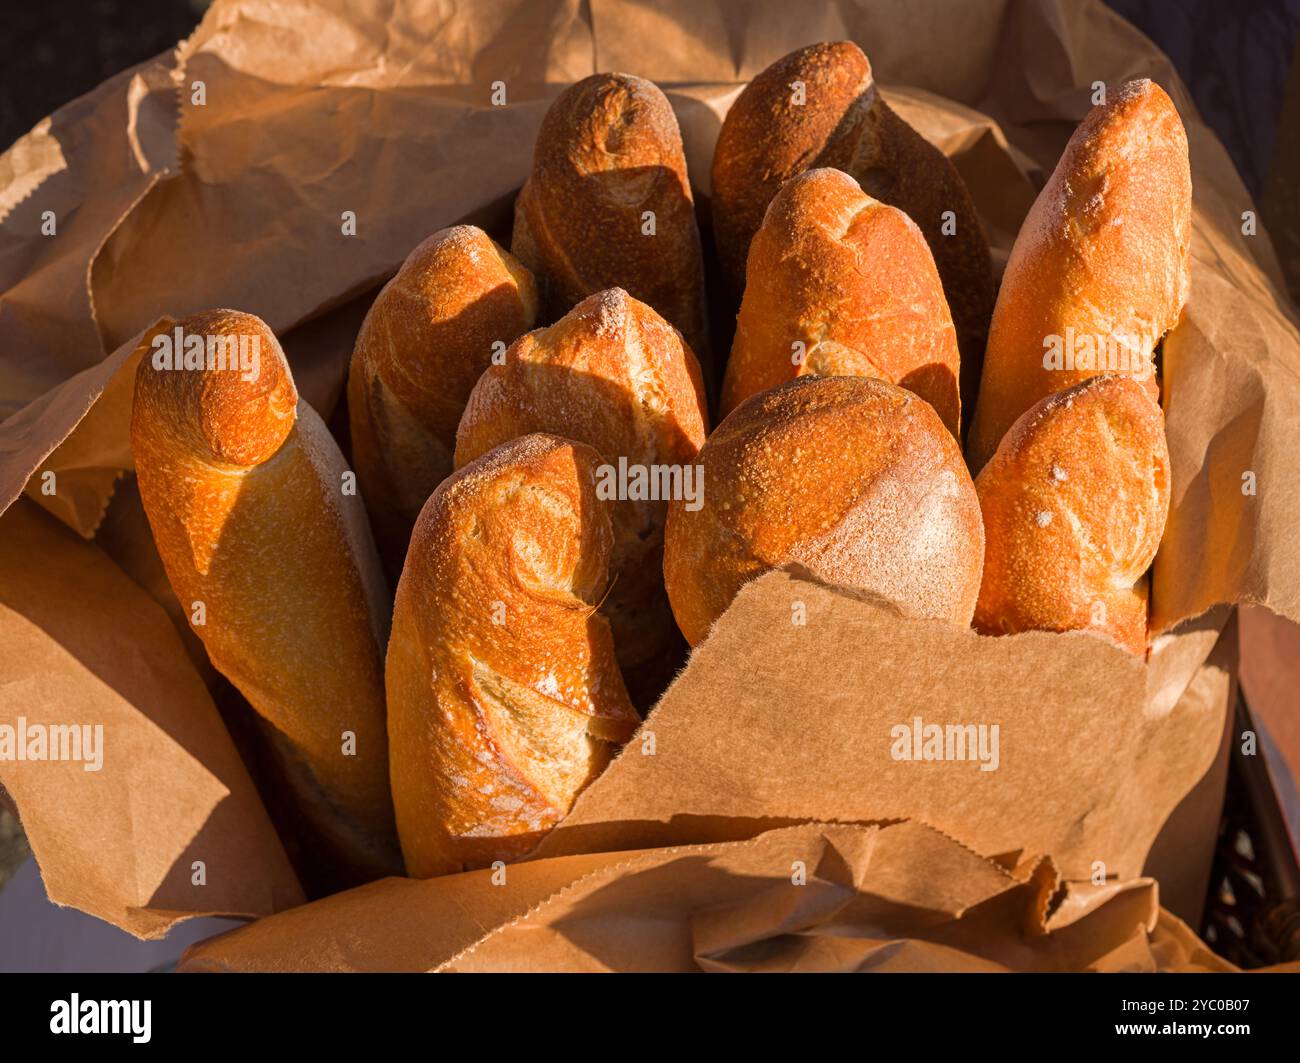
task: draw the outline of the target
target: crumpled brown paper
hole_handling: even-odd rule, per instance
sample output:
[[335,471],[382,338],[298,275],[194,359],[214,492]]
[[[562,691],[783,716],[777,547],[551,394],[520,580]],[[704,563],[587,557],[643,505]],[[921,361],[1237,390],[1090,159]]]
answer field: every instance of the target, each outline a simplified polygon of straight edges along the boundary
[[83,760],[4,762],[3,784],[17,805],[51,900],[80,908],[145,938],[160,936],[178,920],[202,912],[255,917],[302,902],[304,895],[210,696],[181,648],[179,635],[164,611],[93,544],[83,541],[25,499],[0,516],[0,623],[5,631],[0,680],[7,708],[2,721],[15,727],[20,716],[29,726],[102,725],[99,768],[84,749]]
[[[859,599],[785,572],[772,572],[747,585],[618,759],[582,794],[568,816],[541,844],[538,856],[737,839],[782,821],[922,819],[987,855],[1049,852],[1067,878],[1090,879],[1097,863],[1124,879],[1138,875],[1156,833],[1191,784],[1207,771],[1218,747],[1232,676],[1235,645],[1211,654],[1167,712],[1144,709],[1148,666],[1108,643],[1083,633],[991,639],[941,621],[911,622],[900,639],[900,613],[887,602]],[[986,771],[968,746],[966,762],[896,759],[895,727],[912,732],[915,721],[984,726],[990,743],[997,727],[996,767]]]
[[1210,953],[1180,921],[1159,908],[1154,882],[1146,878],[1096,887],[1064,885],[1050,860],[1036,858],[1006,869],[922,823],[906,821],[878,827],[807,823],[765,832],[747,841],[559,858],[420,882],[389,879],[284,913],[191,947],[179,965],[182,972],[291,971],[593,972],[1096,971],[1232,971],[1234,967]]
[[[1036,189],[1089,104],[1092,83],[1152,75],[1170,92],[1188,127],[1195,193],[1192,296],[1183,322],[1165,345],[1165,395],[1174,477],[1173,512],[1154,574],[1154,618],[1162,634],[1145,664],[1085,635],[1027,634],[996,640],[890,615],[892,610],[777,573],[747,591],[622,757],[587,793],[535,863],[509,869],[545,889],[550,869],[607,858],[547,854],[725,842],[807,819],[924,819],[989,856],[1049,855],[1068,879],[1137,875],[1159,826],[1214,759],[1232,686],[1232,646],[1219,643],[1229,603],[1255,602],[1300,619],[1294,438],[1300,395],[1300,341],[1266,237],[1241,235],[1246,192],[1164,57],[1100,2],[993,0],[954,6],[942,0],[847,3],[520,0],[432,9],[408,0],[219,0],[177,51],[118,77],[41,125],[0,159],[0,291],[0,507],[22,494],[84,536],[105,535],[96,565],[117,562],[174,617],[180,616],[148,555],[129,541],[129,446],[130,363],[137,336],[160,319],[219,304],[257,312],[282,335],[301,391],[328,419],[336,407],[354,331],[375,287],[429,231],[470,219],[503,236],[541,116],[556,91],[594,70],[625,69],[659,82],[675,106],[705,219],[713,139],[742,83],[780,55],[811,41],[853,38],[865,48],[892,104],[952,158],[967,180],[1000,265]],[[65,784],[30,765],[24,785],[0,762],[0,780],[14,792],[53,895],[138,932],[157,933],[170,917],[291,907],[299,898],[221,734],[183,748],[149,738],[202,684],[180,638],[154,640],[149,656],[124,652],[89,675],[35,653],[4,662],[13,680],[0,688],[0,721],[32,708],[52,668],[73,691],[113,687],[115,743],[150,750],[151,787],[192,816],[102,814],[94,824],[103,851],[146,849],[148,873],[77,878],[83,861],[69,814],[53,818]],[[931,723],[1000,724],[1005,738],[999,771],[981,773],[973,763],[900,763],[889,756],[889,727],[918,714]],[[45,637],[62,617],[83,629],[133,632],[140,595],[82,596],[57,592]],[[0,547],[38,573],[63,557],[53,536],[22,537],[0,521]],[[240,866],[240,884],[183,888],[198,845],[210,864]],[[462,949],[516,912],[505,903],[456,933]],[[0,646],[27,636],[28,618],[0,610]],[[857,942],[852,962],[883,962],[873,944]],[[726,936],[707,962],[740,963]],[[44,209],[60,218],[57,238],[39,234]],[[433,896],[439,884],[405,883],[412,896]],[[494,81],[506,85],[507,106],[490,105]],[[356,236],[342,234],[344,211],[356,216]],[[234,796],[215,803],[214,777]],[[807,622],[791,623],[796,595]]]

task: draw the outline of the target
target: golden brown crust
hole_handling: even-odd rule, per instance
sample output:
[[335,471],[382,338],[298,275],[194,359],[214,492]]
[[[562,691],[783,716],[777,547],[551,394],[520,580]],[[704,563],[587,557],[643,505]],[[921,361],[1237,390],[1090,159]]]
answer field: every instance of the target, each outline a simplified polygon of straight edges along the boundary
[[[168,429],[183,439],[186,449],[214,464],[241,467],[256,465],[275,454],[292,430],[299,397],[276,338],[264,322],[252,315],[228,310],[212,310],[191,315],[177,324],[183,336],[214,337],[223,341],[256,340],[259,357],[255,379],[245,380],[243,372],[230,368],[220,371],[178,369],[162,373],[145,371],[156,348],[150,343],[142,344],[148,351],[137,374],[137,387],[147,396],[157,395],[157,402],[171,404],[176,415]],[[161,334],[170,342],[175,332]],[[222,348],[220,354],[234,353],[228,348]],[[206,342],[201,357],[208,358]]]
[[1092,630],[1141,655],[1147,648],[1147,574],[1162,537],[1169,506],[1169,460],[1162,413],[1132,377],[1111,374],[1095,377],[1040,401],[1017,421],[976,481],[986,532],[985,566],[973,625],[987,635],[1031,630]]
[[563,817],[582,788],[602,770],[616,744],[627,740],[639,721],[623,686],[608,625],[596,609],[607,583],[613,537],[608,504],[595,496],[595,468],[600,459],[591,447],[536,433],[512,440],[461,469],[436,489],[419,516],[398,590],[386,668],[394,802],[408,873],[421,878],[524,856]]
[[353,460],[387,569],[394,578],[399,574],[414,519],[433,488],[451,472],[456,427],[472,387],[491,360],[495,343],[507,345],[535,325],[539,301],[532,274],[481,230],[463,224],[438,231],[418,245],[374,301],[359,332],[351,363],[348,391]]
[[[932,251],[951,311],[967,377],[962,386],[963,400],[971,403],[995,295],[989,251],[968,191],[950,160],[903,121],[879,98],[868,59],[853,42],[814,44],[779,59],[751,81],[732,106],[720,132],[712,167],[713,223],[724,272],[737,296],[743,289],[748,248],[770,202],[786,181],[810,168],[831,167],[850,174],[869,195],[905,212],[919,227]],[[944,235],[944,213],[952,211],[956,231]],[[791,85],[803,83],[804,102],[796,104]]]
[[[179,323],[185,335],[257,337],[260,363],[255,380],[231,369],[160,369],[147,345],[137,372],[131,440],[141,498],[172,588],[188,613],[202,602],[205,622],[194,626],[212,661],[275,730],[280,762],[310,823],[357,877],[373,877],[399,868],[389,788],[381,655],[387,635],[388,597],[359,496],[342,494],[343,459],[322,421],[297,395],[280,346],[266,324],[251,315],[222,310],[192,316]],[[355,755],[345,754],[345,731],[355,734]]]
[[[1130,336],[1138,344],[1132,362],[1152,399],[1158,394],[1150,362],[1156,343],[1177,321],[1188,294],[1191,186],[1186,134],[1173,103],[1155,83],[1142,79],[1109,91],[1106,103],[1093,109],[1072,136],[1052,176],[1038,196],[1017,237],[998,296],[969,443],[971,467],[977,470],[991,457],[1009,426],[1039,400],[1119,364],[1127,349],[1112,338]],[[1085,351],[1111,344],[1116,365],[1089,363],[1078,369],[1044,367],[1049,342]]]
[[670,504],[665,540],[664,573],[674,614],[688,642],[699,643],[745,582],[774,567],[795,561],[826,582],[888,597],[909,615],[971,622],[983,561],[983,533],[976,495],[957,443],[930,406],[905,389],[880,381],[855,377],[802,377],[744,401],[710,436],[698,458],[704,469],[704,506],[693,514],[676,501]]
[[[764,222],[750,245],[746,287],[723,387],[721,408],[724,415],[749,396],[801,375],[856,375],[883,379],[910,389],[930,403],[955,437],[960,423],[959,358],[955,332],[933,258],[919,229],[903,212],[866,196],[852,178],[836,169],[811,169],[787,182],[768,207]],[[791,353],[802,343],[802,359]]]
[[[594,447],[605,465],[616,467],[622,457],[631,466],[690,465],[708,433],[700,366],[678,332],[648,306],[617,287],[586,298],[555,325],[524,335],[507,353],[504,364],[490,366],[472,392],[458,431],[456,465],[461,467],[505,441],[532,432],[558,433]],[[673,626],[661,579],[662,536],[668,503],[663,500],[622,498],[614,508],[614,585],[603,608],[613,627],[620,662],[630,669],[661,654],[671,639]]]
[[[604,73],[584,78],[560,94],[549,108],[538,134],[532,171],[516,202],[512,252],[537,274],[543,290],[545,316],[552,321],[588,295],[619,286],[652,307],[681,331],[692,349],[703,356],[708,351],[701,245],[680,133],[670,103],[652,82],[626,74]],[[642,233],[646,211],[654,212],[654,236]]]

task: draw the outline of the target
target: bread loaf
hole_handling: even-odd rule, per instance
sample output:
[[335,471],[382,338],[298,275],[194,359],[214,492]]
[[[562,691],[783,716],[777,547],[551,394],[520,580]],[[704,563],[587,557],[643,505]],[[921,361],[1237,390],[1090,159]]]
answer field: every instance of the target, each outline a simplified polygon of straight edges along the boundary
[[425,877],[524,856],[555,825],[639,722],[621,681],[608,624],[596,609],[607,585],[613,542],[610,504],[596,497],[595,470],[600,458],[591,448],[555,437],[537,434],[512,440],[462,468],[434,491],[418,518],[398,590],[386,665],[393,789],[399,834],[409,874]]
[[316,413],[298,397],[287,362],[274,335],[259,318],[227,309],[191,316],[146,344],[136,377],[131,438],[140,494],[168,579],[213,662],[270,726],[273,741],[303,815],[340,864],[357,880],[399,870],[388,776],[382,663],[390,601],[359,496],[343,494],[343,457]]
[[1111,374],[1098,376],[1040,401],[1017,421],[975,481],[987,534],[984,569],[974,623],[986,635],[1032,630],[1092,630],[1141,655],[1147,648],[1148,572],[1163,534],[1170,501],[1169,460],[1162,413],[1132,376]]
[[679,129],[672,109],[662,92],[652,82],[626,74],[604,73],[584,78],[561,93],[548,110],[537,137],[532,170],[516,202],[512,252],[537,275],[542,286],[546,320],[556,319],[585,297],[610,287],[621,287],[656,310],[682,332],[691,348],[702,356],[708,351],[701,246]]
[[722,413],[727,413],[749,396],[801,375],[857,375],[886,380],[913,391],[932,405],[956,438],[960,424],[959,357],[954,328],[934,261],[919,229],[902,211],[868,197],[851,177],[835,169],[808,170],[787,182],[770,203],[762,225],[750,245],[746,286],[722,393]]
[[451,472],[456,428],[470,390],[491,359],[496,343],[501,351],[535,324],[539,302],[532,274],[477,227],[462,225],[440,230],[417,246],[374,301],[359,332],[351,362],[348,392],[353,461],[385,564],[393,581],[400,572],[413,522],[429,493]]
[[1051,178],[1039,194],[1015,241],[997,300],[968,447],[971,468],[978,471],[993,454],[1010,425],[1040,399],[1104,371],[1125,371],[1139,380],[1154,400],[1158,393],[1151,354],[1164,333],[1176,323],[1188,296],[1191,186],[1186,134],[1171,100],[1155,83],[1142,79],[1108,91],[1106,102],[1093,109],[1071,138]]
[[[612,625],[621,664],[629,671],[656,659],[669,644],[675,630],[662,583],[663,526],[669,502],[661,484],[678,476],[681,488],[695,485],[693,464],[708,430],[700,370],[695,357],[676,330],[649,307],[619,288],[587,297],[555,325],[524,335],[507,353],[504,364],[490,366],[472,392],[458,431],[456,461],[459,468],[503,442],[534,431],[560,434],[592,446],[602,459],[602,491],[619,497],[613,509],[615,582],[602,608]],[[640,473],[653,491],[636,491],[633,478]]]
[[870,592],[893,600],[909,616],[971,623],[982,568],[984,541],[977,499],[957,443],[931,407],[907,390],[885,382],[857,377],[802,377],[744,401],[710,436],[698,458],[704,469],[705,505],[694,513],[675,501],[670,504],[665,538],[664,573],[671,604],[681,630],[691,645],[699,643],[745,582],[780,564],[798,563],[829,584]]
[[963,367],[962,400],[969,408],[973,403],[995,291],[989,251],[968,191],[951,162],[907,124],[880,98],[868,59],[854,43],[843,41],[810,45],[780,59],[756,76],[733,103],[720,132],[712,167],[713,224],[723,271],[738,299],[743,289],[748,248],[770,202],[785,182],[810,168],[831,167],[851,175],[868,195],[905,212],[921,228],[933,254],[957,332]]

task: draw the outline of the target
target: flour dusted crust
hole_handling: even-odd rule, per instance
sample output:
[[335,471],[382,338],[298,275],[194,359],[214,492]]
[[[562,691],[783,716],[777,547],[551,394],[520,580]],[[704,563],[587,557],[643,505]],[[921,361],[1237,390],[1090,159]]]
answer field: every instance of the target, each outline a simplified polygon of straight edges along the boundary
[[[865,193],[906,213],[917,224],[932,251],[951,312],[966,373],[961,389],[966,404],[972,403],[995,294],[989,250],[969,193],[952,163],[894,112],[878,93],[869,61],[857,44],[844,41],[810,45],[782,57],[755,77],[732,104],[720,132],[712,166],[713,223],[723,271],[736,297],[744,291],[748,251],[769,204],[786,182],[811,168],[828,167],[844,171],[858,182]],[[791,88],[803,84],[803,102],[796,102]]]
[[[659,465],[686,466],[694,462],[708,427],[699,364],[680,334],[652,308],[616,287],[587,297],[553,326],[526,334],[507,353],[503,363],[486,370],[470,397],[457,435],[456,464],[462,466],[502,443],[530,432],[548,432],[588,444],[612,467],[621,459],[643,468]],[[667,500],[620,499],[613,509],[615,582],[602,609],[613,625],[620,662],[629,669],[662,655],[673,637],[673,622],[662,584],[662,542]]]
[[1107,342],[1126,336],[1138,341],[1136,378],[1154,400],[1159,391],[1150,365],[1156,344],[1178,321],[1190,288],[1191,182],[1186,133],[1172,101],[1158,85],[1144,78],[1109,91],[1106,102],[1094,108],[1073,134],[1049,182],[1044,186],[1017,236],[998,295],[968,447],[972,469],[977,471],[990,459],[1012,423],[1039,400],[1105,371],[1106,367],[1045,368],[1045,344],[1052,337]]
[[829,583],[881,595],[897,603],[907,615],[971,622],[983,561],[983,532],[976,495],[955,440],[929,405],[904,389],[882,381],[851,377],[803,377],[745,401],[720,425],[701,450],[705,487],[703,508],[693,513],[676,501],[670,505],[665,542],[665,578],[672,607],[682,632],[693,645],[702,640],[745,582],[772,568],[795,561]]
[[[801,375],[855,375],[883,379],[912,390],[933,405],[954,437],[958,436],[961,410],[959,387],[960,359],[955,331],[936,266],[922,233],[906,214],[866,195],[852,178],[836,169],[812,169],[788,181],[769,205],[763,224],[750,245],[747,283],[721,395],[724,414],[751,395]],[[803,358],[793,357],[795,343],[802,344]]]
[[[681,331],[692,349],[703,357],[708,348],[702,251],[681,137],[673,110],[663,92],[649,80],[622,73],[599,73],[583,79],[562,92],[548,109],[537,137],[532,170],[516,202],[511,251],[540,278],[546,319],[555,320],[588,295],[617,286],[649,305]],[[647,213],[653,214],[654,235],[646,233]]]
[[1001,634],[1029,630],[1091,630],[1140,655],[1148,644],[1148,573],[1163,534],[1170,502],[1169,459],[1161,411],[1135,379],[1113,374],[1095,377],[1040,401],[1017,421],[976,480],[986,531],[985,565],[974,624],[984,634]]
[[613,540],[609,502],[597,498],[594,480],[599,457],[590,447],[549,435],[531,434],[505,443],[465,466],[437,488],[420,514],[398,590],[386,667],[393,788],[399,834],[409,874],[424,877],[524,856],[555,825],[639,722],[623,685],[608,624],[597,609],[608,583]]
[[[137,372],[131,436],[141,498],[172,588],[187,612],[201,601],[205,622],[194,627],[216,668],[235,685],[269,726],[283,773],[302,812],[332,851],[328,856],[360,879],[393,872],[400,867],[389,791],[382,663],[390,601],[358,495],[343,495],[344,462],[327,428],[299,397],[280,345],[264,322],[250,314],[218,309],[189,317],[178,324],[186,335],[256,337],[261,363],[252,379],[233,369],[155,369],[147,346]],[[343,755],[344,732],[355,735],[356,756]]]
[[352,458],[387,568],[394,580],[400,572],[412,524],[430,493],[451,471],[456,428],[471,389],[492,358],[496,344],[507,346],[537,323],[538,293],[531,273],[483,231],[467,224],[436,231],[412,250],[400,269],[376,297],[360,329],[349,368],[348,395]]

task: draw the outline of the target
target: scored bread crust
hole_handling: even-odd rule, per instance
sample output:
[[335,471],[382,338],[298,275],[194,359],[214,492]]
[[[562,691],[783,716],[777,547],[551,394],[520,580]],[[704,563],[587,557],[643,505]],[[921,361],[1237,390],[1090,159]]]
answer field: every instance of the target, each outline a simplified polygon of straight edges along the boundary
[[[255,315],[216,309],[178,322],[186,334],[258,338],[261,369],[252,381],[229,369],[154,369],[147,337],[136,377],[131,437],[140,494],[169,581],[187,614],[202,602],[205,622],[193,625],[214,666],[234,684],[271,728],[274,749],[304,815],[358,879],[394,872],[400,867],[390,798],[382,670],[390,601],[359,495],[343,495],[344,460],[323,422],[297,394],[287,362],[273,332]],[[344,731],[355,734],[355,755],[344,754]]]
[[596,608],[606,587],[613,542],[609,503],[597,498],[594,478],[599,456],[587,445],[535,433],[506,443],[456,472],[433,493],[419,516],[398,590],[386,665],[393,789],[399,833],[409,875],[425,877],[522,857],[557,823],[638,723],[617,665],[609,627]]
[[354,464],[385,564],[394,580],[400,572],[411,527],[429,493],[451,472],[456,427],[471,389],[492,358],[495,343],[507,345],[536,324],[539,297],[531,273],[478,227],[460,225],[436,231],[411,252],[396,275],[382,288],[361,326],[352,356],[348,381],[348,403]]
[[[621,73],[601,73],[583,79],[561,93],[547,111],[537,137],[532,169],[516,201],[511,251],[539,277],[546,320],[555,320],[584,298],[603,289],[619,286],[649,305],[680,330],[695,353],[706,356],[708,343],[701,244],[679,127],[667,98],[651,81]],[[654,235],[645,235],[646,211],[654,214]]]
[[1015,241],[997,300],[969,442],[970,466],[978,471],[993,454],[1009,426],[1040,399],[1104,371],[1106,367],[1069,370],[1044,367],[1048,338],[1143,336],[1140,362],[1144,387],[1154,400],[1159,392],[1150,363],[1156,343],[1177,322],[1189,293],[1191,182],[1186,133],[1172,101],[1156,83],[1140,79],[1110,90],[1105,103],[1093,108],[1073,134],[1053,174],[1036,199]]
[[[747,397],[801,375],[855,375],[883,379],[909,389],[930,403],[955,437],[960,431],[959,359],[955,332],[934,260],[920,230],[904,212],[866,196],[854,179],[839,171],[819,167],[789,180],[773,199],[750,246],[746,286],[722,391],[722,413],[726,414]],[[805,345],[802,360],[792,356],[795,342]]]
[[906,615],[971,623],[983,561],[983,533],[977,498],[958,445],[930,406],[907,390],[882,381],[856,377],[802,377],[744,401],[710,436],[698,458],[704,469],[704,506],[693,514],[676,501],[670,504],[665,537],[664,572],[669,597],[681,631],[693,646],[701,641],[744,583],[770,569],[794,562],[828,583],[880,595],[897,603]]
[[1138,654],[1145,653],[1148,642],[1148,572],[1163,534],[1170,501],[1169,460],[1162,412],[1132,377],[1110,374],[1096,377],[1042,400],[1018,420],[976,480],[986,531],[985,565],[973,626],[986,635],[1032,630],[1091,630]]
[[[747,251],[771,200],[786,181],[810,168],[831,167],[851,175],[871,197],[902,210],[917,224],[931,249],[950,307],[966,374],[961,390],[968,406],[973,399],[995,294],[990,253],[969,193],[951,161],[900,118],[878,94],[869,60],[857,45],[843,41],[810,45],[786,55],[757,75],[732,104],[719,135],[711,172],[713,226],[724,273],[736,297],[744,291]],[[944,234],[945,212],[951,211],[956,231]],[[797,82],[804,86],[802,103],[795,103],[792,86]]]
[[[687,465],[693,463],[708,431],[700,366],[679,333],[649,306],[616,287],[588,297],[554,325],[525,335],[507,351],[504,363],[488,367],[471,394],[457,434],[456,463],[459,468],[507,440],[532,432],[549,432],[589,444],[611,468],[625,457],[630,466]],[[663,530],[667,500],[619,499],[613,511],[615,582],[602,609],[613,626],[620,663],[631,669],[662,653],[672,637],[673,622],[662,585]]]

